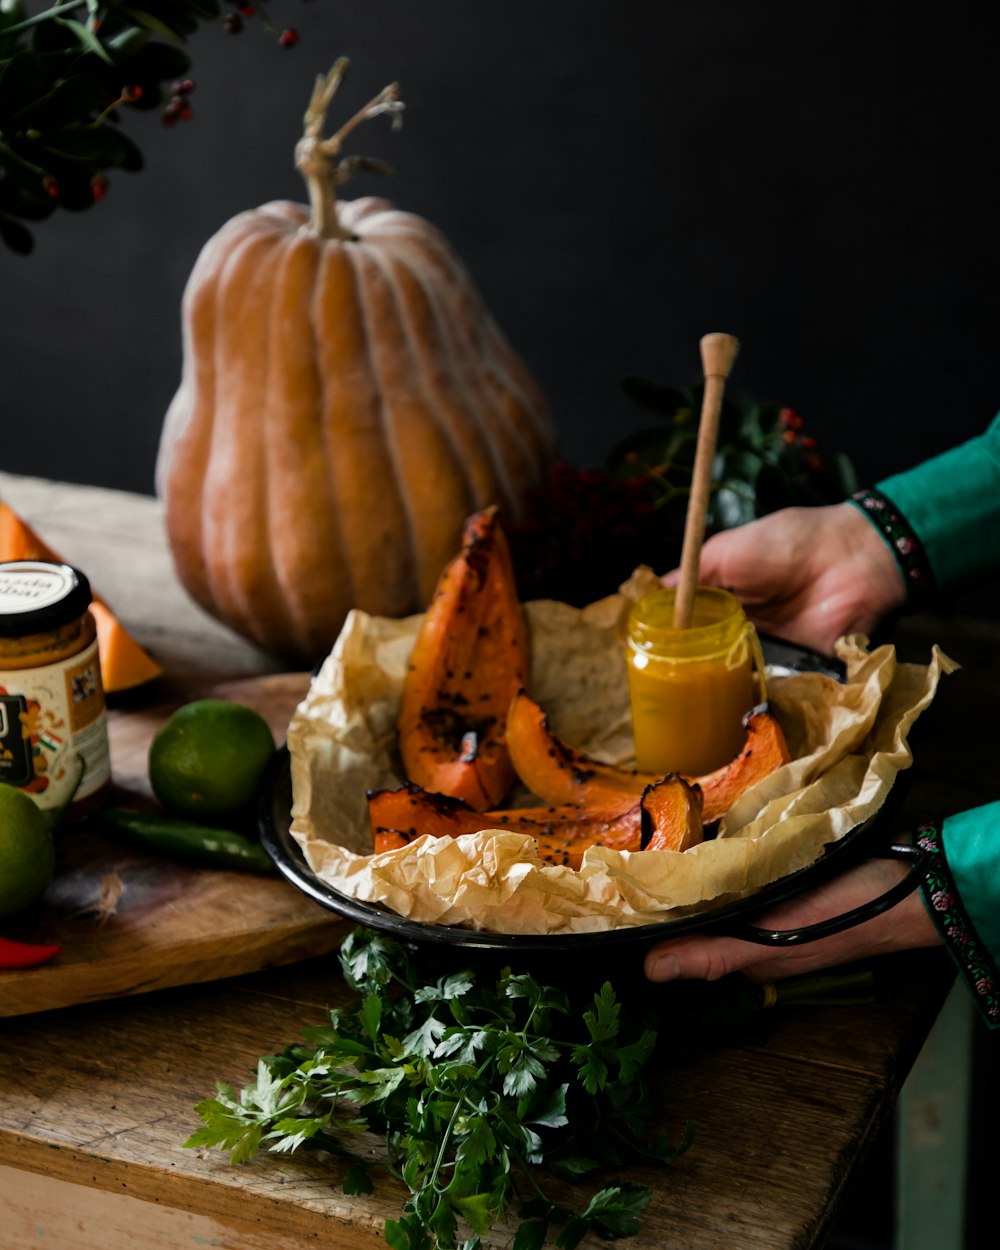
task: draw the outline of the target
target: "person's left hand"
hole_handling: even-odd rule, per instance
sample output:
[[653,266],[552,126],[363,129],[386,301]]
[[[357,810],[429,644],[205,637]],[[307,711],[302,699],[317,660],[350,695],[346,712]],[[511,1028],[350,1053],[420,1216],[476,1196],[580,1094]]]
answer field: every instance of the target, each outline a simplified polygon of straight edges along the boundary
[[[921,898],[918,888],[888,911],[840,933],[799,946],[772,947],[730,937],[694,934],[669,940],[652,947],[645,957],[644,970],[648,980],[715,979],[739,971],[755,982],[773,981],[877,955],[938,944],[940,939]],[[776,930],[800,928],[836,917],[882,895],[905,876],[910,867],[899,860],[872,859],[798,898],[773,907],[752,922],[756,927]]]

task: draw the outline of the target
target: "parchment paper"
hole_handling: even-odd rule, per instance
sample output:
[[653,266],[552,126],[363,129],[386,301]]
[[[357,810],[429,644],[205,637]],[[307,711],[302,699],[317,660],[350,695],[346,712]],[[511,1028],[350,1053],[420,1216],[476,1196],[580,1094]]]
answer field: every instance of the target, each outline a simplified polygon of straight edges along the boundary
[[[898,663],[891,645],[872,650],[862,634],[840,639],[836,651],[848,670],[844,684],[816,673],[769,678],[768,698],[786,734],[793,759],[740,797],[714,838],[684,852],[620,852],[592,846],[577,871],[539,861],[534,840],[524,833],[488,831],[454,838],[422,837],[398,850],[373,855],[365,792],[404,781],[396,750],[395,722],[406,662],[423,617],[389,620],[355,610],[294,716],[288,732],[294,797],[291,830],[312,870],[328,885],[356,899],[382,903],[411,920],[509,933],[585,932],[653,923],[741,898],[819,858],[825,844],[840,838],[880,808],[898,771],[913,763],[907,737],[914,720],[932,702],[940,676],[958,667],[935,646],[927,666]],[[658,583],[650,570],[640,568],[618,594],[579,609],[550,600],[525,604],[531,643],[531,694],[548,712],[554,729],[574,745],[610,763],[631,764],[632,746],[623,639],[631,603]]]

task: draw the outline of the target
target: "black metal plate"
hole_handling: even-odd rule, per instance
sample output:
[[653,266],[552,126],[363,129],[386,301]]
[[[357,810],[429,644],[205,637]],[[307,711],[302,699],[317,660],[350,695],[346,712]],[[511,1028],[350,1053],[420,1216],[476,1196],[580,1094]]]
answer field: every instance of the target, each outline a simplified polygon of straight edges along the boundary
[[[283,876],[323,907],[357,924],[389,932],[398,938],[445,946],[491,951],[550,952],[647,944],[694,931],[731,931],[769,906],[793,897],[842,871],[871,853],[877,841],[883,841],[889,823],[898,807],[901,788],[898,779],[881,810],[835,843],[828,844],[822,857],[809,866],[777,880],[743,900],[654,924],[588,933],[533,935],[493,933],[412,921],[382,905],[352,898],[330,887],[311,870],[290,831],[292,796],[290,757],[286,747],[277,753],[263,788],[259,812],[261,841]],[[765,659],[771,671],[794,672],[818,671],[842,680],[843,672],[837,662],[780,640],[761,636]]]

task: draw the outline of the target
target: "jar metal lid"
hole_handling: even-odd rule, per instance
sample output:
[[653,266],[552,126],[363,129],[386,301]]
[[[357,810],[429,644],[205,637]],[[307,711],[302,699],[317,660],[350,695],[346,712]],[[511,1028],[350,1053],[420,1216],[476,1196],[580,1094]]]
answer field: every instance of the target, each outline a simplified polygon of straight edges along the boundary
[[83,615],[93,601],[90,583],[83,573],[68,564],[43,561],[12,561],[0,563],[0,637],[15,637],[46,632],[69,624]]

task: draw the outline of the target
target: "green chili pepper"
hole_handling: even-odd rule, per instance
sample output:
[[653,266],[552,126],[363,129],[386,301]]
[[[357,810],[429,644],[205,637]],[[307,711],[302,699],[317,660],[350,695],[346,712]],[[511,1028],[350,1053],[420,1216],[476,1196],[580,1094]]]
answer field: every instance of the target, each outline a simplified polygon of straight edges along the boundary
[[183,819],[141,810],[111,807],[100,810],[99,821],[104,827],[152,850],[211,866],[267,873],[275,872],[275,865],[261,844],[228,829],[199,824]]

